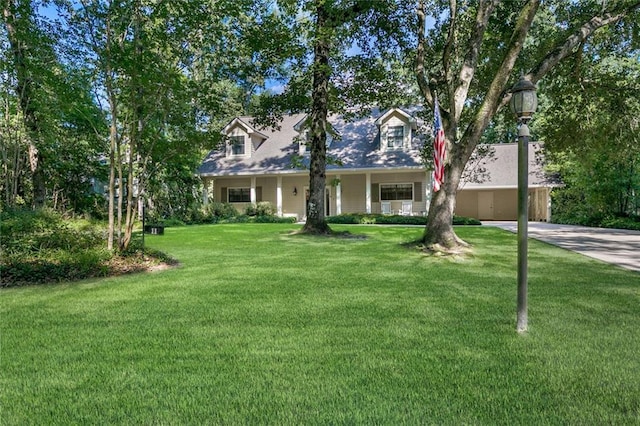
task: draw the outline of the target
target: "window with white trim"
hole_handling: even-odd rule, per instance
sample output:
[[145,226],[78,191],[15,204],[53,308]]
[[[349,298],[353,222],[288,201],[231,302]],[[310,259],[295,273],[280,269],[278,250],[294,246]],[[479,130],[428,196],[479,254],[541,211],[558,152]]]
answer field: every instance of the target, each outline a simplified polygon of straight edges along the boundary
[[406,184],[380,184],[380,200],[383,201],[411,200],[413,200],[413,184],[410,183]]
[[250,188],[228,188],[228,203],[240,203],[251,202],[251,195]]
[[245,137],[240,135],[241,136],[229,136],[229,143],[231,147],[231,156],[240,156],[245,155]]
[[305,130],[302,134],[299,139],[299,154],[302,155],[308,155],[310,152],[309,148],[310,146],[310,134],[309,130]]
[[399,149],[403,149],[404,137],[404,126],[389,126],[387,132],[387,149],[392,150]]

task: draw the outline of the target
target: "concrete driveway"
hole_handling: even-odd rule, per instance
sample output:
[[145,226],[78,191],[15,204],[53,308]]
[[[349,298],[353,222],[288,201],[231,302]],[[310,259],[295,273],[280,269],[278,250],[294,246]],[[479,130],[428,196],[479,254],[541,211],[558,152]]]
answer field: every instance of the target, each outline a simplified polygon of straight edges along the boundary
[[[628,269],[640,272],[640,231],[599,228],[594,228],[579,226],[555,224],[540,222],[528,222],[528,237],[548,243]],[[495,226],[512,232],[517,233],[517,222],[505,221],[485,221],[482,225]]]

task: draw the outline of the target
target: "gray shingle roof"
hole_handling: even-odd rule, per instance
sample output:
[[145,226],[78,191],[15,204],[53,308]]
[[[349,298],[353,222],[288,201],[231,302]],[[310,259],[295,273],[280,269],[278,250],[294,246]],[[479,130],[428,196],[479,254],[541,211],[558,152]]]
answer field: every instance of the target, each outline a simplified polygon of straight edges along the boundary
[[[327,170],[339,171],[408,168],[425,169],[419,157],[424,138],[413,136],[410,150],[380,151],[380,132],[375,120],[383,114],[374,110],[373,113],[363,118],[348,121],[338,116],[332,116],[329,120],[338,135],[332,142],[327,151],[328,156],[341,160],[342,165],[327,164]],[[254,128],[266,138],[249,157],[227,158],[224,144],[210,152],[205,158],[198,171],[201,176],[220,176],[281,174],[307,172],[304,166],[308,166],[308,155],[303,158],[303,167],[295,168],[293,164],[294,158],[298,157],[299,147],[297,138],[299,134],[293,127],[305,118],[304,114],[285,115],[278,129],[268,128]],[[460,189],[517,188],[517,142],[509,144],[481,145],[476,149],[463,174]],[[529,186],[533,187],[558,185],[550,177],[543,172],[543,145],[539,143],[531,143],[529,147]],[[237,117],[245,124],[253,126],[252,117]]]
[[[465,168],[460,185],[460,189],[516,188],[518,172],[518,143],[508,143],[506,144],[480,145],[476,149],[472,157]],[[544,148],[543,144],[535,142],[529,144],[528,162],[529,174],[529,187],[554,186],[558,184],[543,171],[544,155]]]
[[[380,140],[379,129],[374,120],[381,114],[372,115],[353,121],[347,121],[340,117],[331,117],[329,121],[338,135],[332,142],[327,152],[328,156],[341,160],[342,165],[328,164],[327,170],[343,170],[410,167],[415,168],[423,168],[419,153],[422,142],[415,136],[410,151],[380,151]],[[305,117],[302,113],[283,117],[278,129],[255,129],[268,138],[249,157],[235,158],[227,158],[224,144],[210,152],[205,158],[198,171],[201,176],[255,175],[300,172],[305,168],[293,168],[293,158],[298,155],[299,146],[296,137],[300,135],[293,127]],[[252,125],[252,117],[239,117],[242,122]]]

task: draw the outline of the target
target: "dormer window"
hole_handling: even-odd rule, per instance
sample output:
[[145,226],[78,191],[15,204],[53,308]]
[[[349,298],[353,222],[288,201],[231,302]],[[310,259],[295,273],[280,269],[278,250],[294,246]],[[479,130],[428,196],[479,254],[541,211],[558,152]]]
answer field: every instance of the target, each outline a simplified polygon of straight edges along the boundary
[[393,108],[385,113],[374,122],[378,126],[380,138],[380,151],[391,151],[412,150],[411,140],[413,136],[412,134],[417,128],[417,123],[415,118],[408,113],[398,108]]
[[245,136],[229,136],[229,142],[231,149],[231,156],[245,156]]
[[254,129],[249,123],[244,121],[241,117],[236,117],[223,128],[221,133],[225,137],[226,143],[223,147],[226,151],[226,157],[235,159],[250,158],[254,152],[259,149],[264,142],[268,139],[268,136]]
[[402,149],[404,142],[404,126],[389,126],[387,134],[387,149],[391,150]]
[[308,155],[309,153],[309,149],[308,149],[310,142],[310,134],[309,130],[305,130],[299,139],[299,154],[302,155]]

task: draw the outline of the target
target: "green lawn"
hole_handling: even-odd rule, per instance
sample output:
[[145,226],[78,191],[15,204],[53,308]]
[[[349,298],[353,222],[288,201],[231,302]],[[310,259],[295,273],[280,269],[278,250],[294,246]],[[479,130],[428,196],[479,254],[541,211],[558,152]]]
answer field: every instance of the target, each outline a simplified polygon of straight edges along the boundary
[[493,228],[459,227],[458,234],[475,245],[474,257],[463,260],[429,258],[401,244],[419,238],[422,228],[332,226],[369,237],[365,239],[316,238],[290,234],[296,225],[245,224],[168,228],[163,236],[147,236],[147,243],[181,260],[182,266],[173,270],[68,284],[0,290],[0,424],[527,424],[640,424],[640,275],[534,241],[529,244],[529,334],[520,337],[515,331],[516,277],[516,235]]

